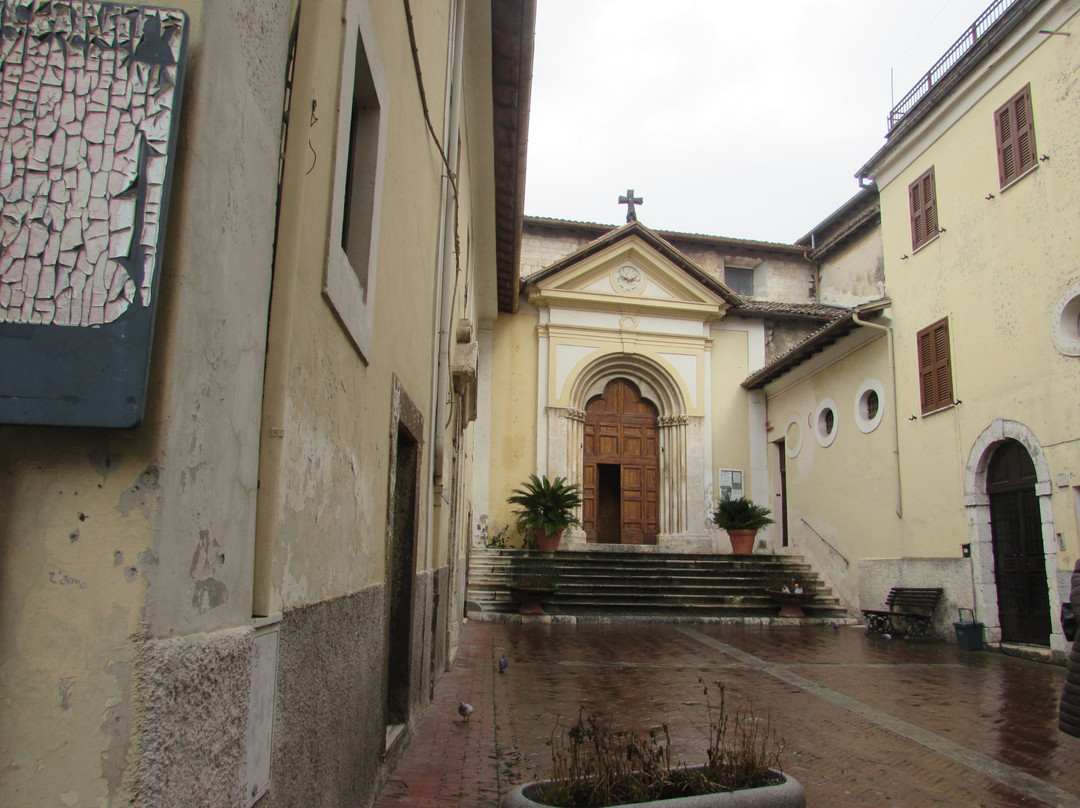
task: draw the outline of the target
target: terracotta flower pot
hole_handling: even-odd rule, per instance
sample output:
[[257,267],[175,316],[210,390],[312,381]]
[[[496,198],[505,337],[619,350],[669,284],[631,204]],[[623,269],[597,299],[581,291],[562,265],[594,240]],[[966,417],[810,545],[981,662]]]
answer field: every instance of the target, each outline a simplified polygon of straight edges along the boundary
[[[784,778],[782,783],[755,788],[686,797],[681,797],[636,803],[639,808],[805,808],[806,804],[804,789],[796,779],[778,772],[778,776]],[[536,791],[544,783],[535,783],[516,787],[503,797],[501,808],[543,808],[548,804],[536,801],[533,797]]]
[[783,617],[800,618],[805,617],[802,607],[816,597],[817,592],[786,592],[774,590],[766,590],[769,595],[781,605],[779,616]]
[[727,529],[732,548],[733,553],[737,555],[752,555],[757,533],[757,529]]
[[539,550],[546,552],[552,552],[558,550],[563,533],[562,529],[553,534],[547,534],[543,532],[541,528],[536,528],[535,533],[537,540]]
[[544,615],[543,601],[556,591],[556,586],[543,587],[539,586],[521,586],[509,585],[508,590],[512,598],[518,605],[518,613],[522,615]]

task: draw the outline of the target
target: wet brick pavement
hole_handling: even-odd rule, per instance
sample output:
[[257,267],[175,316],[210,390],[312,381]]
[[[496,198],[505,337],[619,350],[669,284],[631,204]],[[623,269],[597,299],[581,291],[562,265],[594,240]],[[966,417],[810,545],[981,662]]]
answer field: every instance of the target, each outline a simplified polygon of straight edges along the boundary
[[[456,666],[437,683],[433,701],[376,803],[379,808],[494,807],[510,786],[543,775],[550,764],[549,737],[557,722],[575,719],[580,705],[610,714],[618,726],[644,732],[668,723],[675,755],[689,763],[703,762],[708,725],[700,680],[725,683],[729,706],[750,697],[759,716],[767,715],[784,742],[783,769],[804,784],[809,807],[840,808],[851,806],[987,806],[1080,808],[1080,739],[1061,734],[1056,727],[1057,704],[1065,669],[987,651],[973,653],[942,642],[887,640],[855,627],[772,627],[723,624],[524,624],[469,621],[464,628]],[[459,700],[474,704],[476,712],[468,723],[456,714]],[[506,674],[498,675],[496,662],[504,651],[511,662]]]

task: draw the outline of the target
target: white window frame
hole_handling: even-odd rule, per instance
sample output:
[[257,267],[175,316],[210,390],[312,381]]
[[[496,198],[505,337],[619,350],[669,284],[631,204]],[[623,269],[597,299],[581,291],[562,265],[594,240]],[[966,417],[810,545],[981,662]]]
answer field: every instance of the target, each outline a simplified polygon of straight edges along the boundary
[[[332,202],[323,293],[365,362],[370,363],[374,323],[374,303],[376,291],[380,221],[389,125],[390,98],[384,65],[379,51],[374,19],[368,0],[346,0],[343,18],[342,70],[340,83],[333,177]],[[358,44],[362,40],[371,77],[378,99],[380,112],[366,283],[362,285],[342,246],[342,235],[351,133],[351,115]]]
[[1065,356],[1080,356],[1080,280],[1072,283],[1056,303],[1052,314],[1051,329],[1053,342],[1058,351]]
[[[874,431],[881,423],[884,412],[884,388],[881,382],[873,378],[869,378],[864,381],[857,390],[854,400],[854,419],[859,430],[866,434]],[[873,417],[867,417],[868,407],[868,399],[871,392],[876,394],[878,401],[877,411]]]
[[[819,445],[824,448],[831,446],[835,439],[839,428],[839,416],[835,401],[831,398],[825,398],[820,402],[815,410],[812,420],[814,435]],[[826,431],[825,414],[831,411],[833,424],[831,431]]]

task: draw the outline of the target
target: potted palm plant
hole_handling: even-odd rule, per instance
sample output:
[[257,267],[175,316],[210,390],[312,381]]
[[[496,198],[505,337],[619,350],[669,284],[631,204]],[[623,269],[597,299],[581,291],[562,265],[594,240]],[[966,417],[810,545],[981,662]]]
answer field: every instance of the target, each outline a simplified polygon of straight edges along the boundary
[[733,553],[739,555],[752,555],[756,534],[762,528],[773,523],[770,509],[756,504],[744,497],[733,499],[726,496],[717,503],[713,512],[712,521],[718,527],[727,531],[731,541]]
[[564,530],[568,527],[581,524],[574,512],[583,503],[580,488],[577,484],[569,484],[564,477],[557,477],[553,480],[532,474],[527,482],[513,492],[506,502],[518,506],[515,510],[518,528],[524,533],[535,532],[539,550],[546,551],[557,550]]

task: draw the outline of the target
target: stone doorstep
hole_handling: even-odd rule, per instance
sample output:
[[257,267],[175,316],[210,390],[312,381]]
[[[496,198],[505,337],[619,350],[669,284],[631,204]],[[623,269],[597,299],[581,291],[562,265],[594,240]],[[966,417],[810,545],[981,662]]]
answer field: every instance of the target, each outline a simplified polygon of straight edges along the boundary
[[619,613],[615,614],[575,615],[548,613],[541,615],[522,615],[512,612],[474,610],[470,603],[465,619],[482,622],[545,624],[648,624],[720,624],[766,626],[795,626],[818,625],[857,626],[858,620],[850,617],[826,617],[782,618],[778,616],[762,616],[662,615]]

